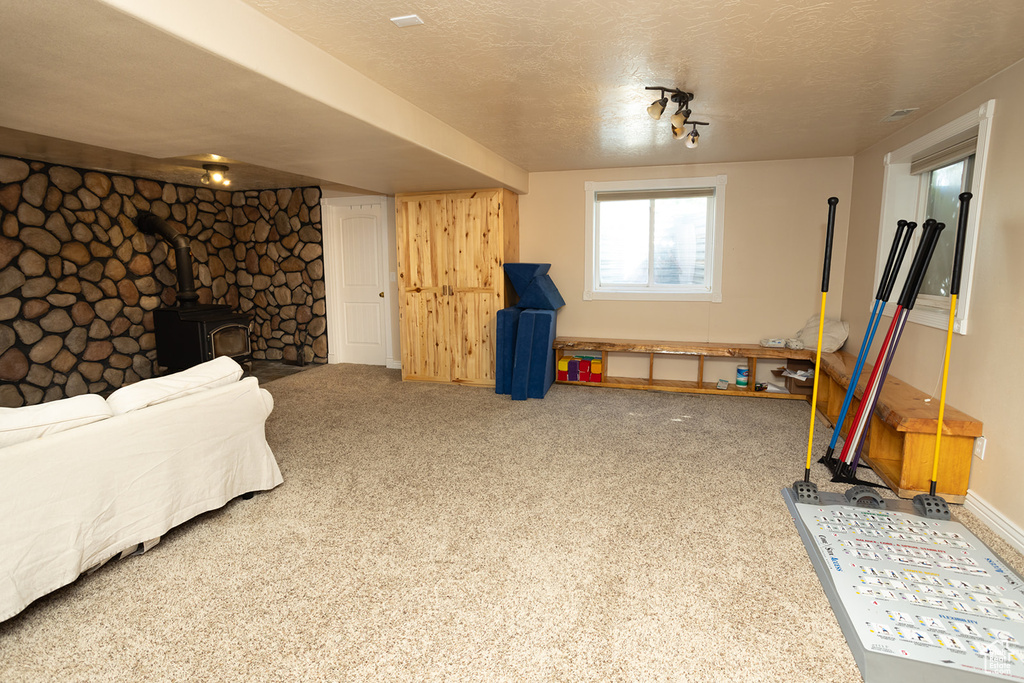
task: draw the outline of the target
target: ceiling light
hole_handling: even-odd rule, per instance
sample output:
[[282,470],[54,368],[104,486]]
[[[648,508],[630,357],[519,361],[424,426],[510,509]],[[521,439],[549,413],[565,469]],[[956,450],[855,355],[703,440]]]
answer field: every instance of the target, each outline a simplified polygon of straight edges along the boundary
[[671,122],[674,127],[681,127],[685,125],[692,111],[683,107],[686,106],[681,104],[678,110],[671,116]]
[[[655,120],[659,120],[668,102],[667,93],[671,93],[671,101],[677,104],[678,108],[671,117],[671,129],[674,139],[681,139],[686,138],[686,147],[695,148],[698,143],[699,134],[695,127],[699,125],[710,125],[706,122],[691,121],[690,117],[692,113],[688,105],[695,98],[693,93],[673,88],[668,88],[660,86],[652,86],[644,89],[660,91],[662,97],[650,105],[647,109],[648,114]],[[684,126],[692,124],[693,128],[690,133],[686,133]]]
[[219,185],[225,187],[230,186],[231,182],[227,176],[228,166],[224,164],[203,164],[202,167],[205,172],[200,181],[205,185]]
[[660,120],[662,114],[668,103],[668,98],[664,96],[664,92],[662,92],[662,97],[651,104],[647,109],[648,114],[655,120]]
[[695,124],[692,130],[686,137],[685,146],[692,149],[698,147],[699,138],[699,134]]
[[410,15],[402,16],[390,18],[390,21],[400,28],[418,25],[423,25],[424,21],[416,14],[412,14]]

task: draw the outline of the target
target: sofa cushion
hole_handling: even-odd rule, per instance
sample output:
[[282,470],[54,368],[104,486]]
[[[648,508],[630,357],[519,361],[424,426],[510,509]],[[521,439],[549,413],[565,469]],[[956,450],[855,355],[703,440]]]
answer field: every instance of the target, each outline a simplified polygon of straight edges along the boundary
[[111,417],[113,413],[107,403],[101,396],[89,394],[18,408],[0,408],[0,447],[4,447],[84,425]]
[[243,373],[242,367],[230,357],[222,356],[183,371],[160,377],[143,380],[116,390],[106,400],[114,415],[118,415],[149,406],[172,400],[198,392],[238,381]]

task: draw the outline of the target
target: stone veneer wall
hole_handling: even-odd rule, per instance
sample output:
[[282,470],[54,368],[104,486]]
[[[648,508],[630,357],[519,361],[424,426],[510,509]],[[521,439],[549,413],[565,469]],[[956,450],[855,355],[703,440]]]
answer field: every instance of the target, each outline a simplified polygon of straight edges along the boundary
[[21,406],[86,393],[104,393],[157,373],[152,310],[176,304],[175,253],[164,239],[139,232],[132,221],[139,210],[150,211],[189,235],[200,303],[221,303],[254,315],[252,342],[254,358],[327,362],[326,310],[319,187],[237,192],[214,190],[0,156],[0,406]]

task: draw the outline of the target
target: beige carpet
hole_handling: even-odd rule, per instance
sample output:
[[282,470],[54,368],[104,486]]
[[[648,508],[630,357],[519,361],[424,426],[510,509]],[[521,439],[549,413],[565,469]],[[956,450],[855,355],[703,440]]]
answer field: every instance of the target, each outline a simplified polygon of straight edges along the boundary
[[[859,681],[860,677],[778,490],[802,476],[809,415],[807,403],[554,386],[546,399],[515,402],[485,389],[401,382],[398,371],[348,365],[318,367],[268,384],[277,404],[266,428],[286,481],[276,490],[238,501],[172,531],[150,553],[109,564],[0,625],[0,681],[238,680],[454,681]],[[985,538],[1021,572],[1021,557],[987,533]],[[830,433],[819,421],[816,453],[822,452]],[[814,465],[814,481],[827,482],[823,467]]]

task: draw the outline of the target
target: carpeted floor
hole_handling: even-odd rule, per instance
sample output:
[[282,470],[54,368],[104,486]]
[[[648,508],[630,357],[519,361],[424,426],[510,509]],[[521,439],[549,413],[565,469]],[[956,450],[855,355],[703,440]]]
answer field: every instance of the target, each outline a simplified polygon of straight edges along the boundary
[[[38,602],[0,626],[0,681],[230,680],[445,681],[860,681],[860,676],[778,491],[802,476],[809,415],[807,403],[555,386],[544,400],[514,402],[487,389],[401,382],[399,372],[374,366],[320,366],[264,384],[277,403],[266,428],[286,481],[281,487],[201,517],[167,534],[159,546],[142,556],[115,562]],[[1024,570],[1021,557],[985,530],[978,530],[1018,571]],[[816,453],[822,452],[831,432],[819,421]],[[977,520],[957,510],[961,520],[978,531]],[[814,481],[827,482],[824,469],[815,463]]]

